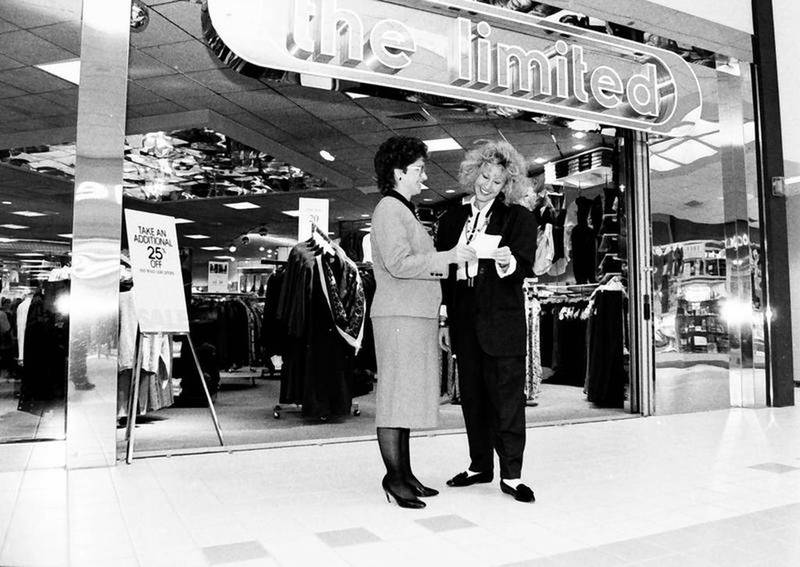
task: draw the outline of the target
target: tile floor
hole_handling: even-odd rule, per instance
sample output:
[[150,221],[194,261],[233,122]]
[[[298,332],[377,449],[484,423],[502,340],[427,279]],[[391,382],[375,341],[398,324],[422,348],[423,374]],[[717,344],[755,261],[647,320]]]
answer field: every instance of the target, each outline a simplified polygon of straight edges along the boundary
[[56,444],[0,447],[0,464],[9,456],[27,459],[27,471],[0,466],[0,566],[181,566],[507,566],[800,566],[800,408],[757,410],[726,410],[694,414],[529,429],[525,475],[533,480],[538,502],[523,505],[500,493],[496,482],[462,489],[447,489],[443,481],[466,465],[466,441],[463,434],[413,438],[413,466],[423,481],[442,490],[423,511],[403,510],[387,503],[380,488],[382,468],[374,441],[140,460],[113,469],[65,470],[54,465],[64,448]]

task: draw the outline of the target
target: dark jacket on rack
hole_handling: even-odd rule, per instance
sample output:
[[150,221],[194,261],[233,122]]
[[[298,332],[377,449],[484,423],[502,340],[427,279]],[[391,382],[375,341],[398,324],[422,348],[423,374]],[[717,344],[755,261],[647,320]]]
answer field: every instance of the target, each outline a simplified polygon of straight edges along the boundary
[[[502,235],[499,246],[509,246],[518,264],[514,273],[500,279],[493,259],[479,259],[478,273],[474,280],[475,292],[475,302],[460,301],[460,288],[456,283],[456,266],[451,264],[449,276],[443,283],[443,303],[447,306],[448,316],[451,322],[451,336],[454,350],[458,353],[465,327],[460,321],[473,319],[467,316],[467,310],[474,310],[475,328],[480,346],[490,356],[526,356],[526,325],[522,281],[530,275],[536,249],[536,226],[534,217],[528,210],[518,205],[506,205],[499,196],[491,206],[489,222],[485,232],[490,235]],[[449,250],[457,244],[461,233],[470,214],[471,205],[467,204],[451,209],[439,221],[436,244],[438,250]]]

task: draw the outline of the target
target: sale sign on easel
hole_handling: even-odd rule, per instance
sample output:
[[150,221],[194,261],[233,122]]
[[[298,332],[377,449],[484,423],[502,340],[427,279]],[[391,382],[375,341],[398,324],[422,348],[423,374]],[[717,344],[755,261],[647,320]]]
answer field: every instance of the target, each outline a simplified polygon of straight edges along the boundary
[[188,333],[189,327],[186,302],[184,294],[179,251],[174,217],[131,210],[125,210],[129,251],[133,276],[136,313],[141,331],[145,333],[161,332],[170,333]]

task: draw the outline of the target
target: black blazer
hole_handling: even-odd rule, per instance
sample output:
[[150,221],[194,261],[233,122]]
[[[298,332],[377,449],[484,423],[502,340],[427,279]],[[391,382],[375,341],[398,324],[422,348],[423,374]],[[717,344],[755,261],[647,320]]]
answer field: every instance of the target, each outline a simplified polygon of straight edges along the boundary
[[[508,246],[516,260],[516,271],[503,278],[498,277],[493,259],[483,259],[479,261],[478,275],[474,279],[475,302],[470,301],[464,294],[462,285],[456,285],[456,265],[451,265],[448,278],[442,281],[443,303],[447,306],[452,344],[456,355],[466,343],[466,334],[474,331],[470,328],[473,320],[479,343],[484,352],[492,356],[524,356],[526,352],[526,325],[522,285],[524,278],[531,276],[536,250],[537,225],[533,214],[519,205],[507,205],[499,196],[492,205],[486,234],[501,235],[500,246]],[[470,213],[470,204],[453,207],[442,216],[437,226],[436,245],[438,250],[449,250],[457,244],[465,223]]]

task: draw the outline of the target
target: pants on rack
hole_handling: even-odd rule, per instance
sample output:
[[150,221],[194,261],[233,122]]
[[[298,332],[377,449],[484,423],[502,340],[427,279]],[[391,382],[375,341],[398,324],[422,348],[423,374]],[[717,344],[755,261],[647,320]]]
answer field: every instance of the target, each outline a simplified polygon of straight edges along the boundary
[[496,357],[488,355],[480,348],[473,325],[469,332],[463,333],[462,342],[457,353],[458,377],[461,399],[461,406],[466,426],[471,460],[470,469],[476,472],[493,471],[493,449],[499,456],[501,478],[520,478],[525,444],[525,357]]

